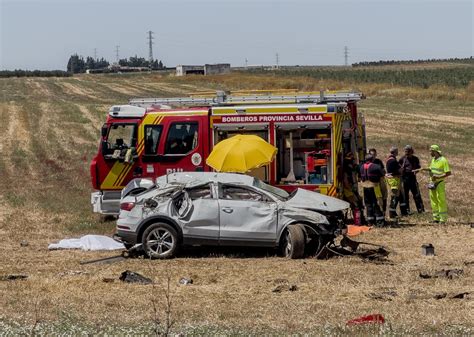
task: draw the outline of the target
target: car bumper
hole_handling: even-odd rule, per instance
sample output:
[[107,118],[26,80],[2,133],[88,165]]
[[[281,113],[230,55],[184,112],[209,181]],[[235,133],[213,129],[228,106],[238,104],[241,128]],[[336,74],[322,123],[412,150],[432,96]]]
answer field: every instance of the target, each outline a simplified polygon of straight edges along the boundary
[[132,246],[136,244],[138,240],[138,237],[136,233],[127,231],[117,230],[113,237],[115,240],[121,242],[125,244],[132,245]]

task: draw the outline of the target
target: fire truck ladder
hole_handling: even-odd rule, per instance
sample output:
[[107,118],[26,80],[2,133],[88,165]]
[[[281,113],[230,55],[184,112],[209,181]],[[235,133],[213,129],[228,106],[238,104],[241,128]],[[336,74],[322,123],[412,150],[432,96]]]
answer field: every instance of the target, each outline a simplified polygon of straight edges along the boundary
[[320,104],[327,103],[354,102],[366,98],[363,94],[359,92],[325,91],[321,91],[319,94],[315,93],[297,93],[299,92],[277,95],[244,95],[234,96],[222,91],[217,91],[215,96],[197,96],[169,98],[137,98],[129,100],[129,104],[142,107],[148,107],[156,105],[189,106],[219,106],[243,104],[287,103],[299,103]]

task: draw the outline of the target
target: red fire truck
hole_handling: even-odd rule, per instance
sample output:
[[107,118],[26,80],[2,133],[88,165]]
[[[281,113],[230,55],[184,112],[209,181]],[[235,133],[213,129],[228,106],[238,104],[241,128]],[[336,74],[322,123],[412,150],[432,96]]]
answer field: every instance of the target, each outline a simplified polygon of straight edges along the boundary
[[101,140],[97,155],[93,159],[90,168],[93,188],[98,191],[92,193],[91,202],[95,212],[103,214],[118,214],[121,190],[133,178],[155,177],[178,171],[211,171],[205,162],[214,145],[220,141],[237,134],[256,134],[278,148],[276,159],[270,165],[248,172],[271,184],[290,191],[300,187],[333,196],[340,196],[342,192],[342,162],[344,153],[351,151],[357,156],[363,156],[366,150],[364,117],[357,113],[357,102],[364,96],[357,92],[335,92],[305,93],[293,91],[252,92],[219,92],[209,97],[202,94],[183,98],[131,99],[128,105],[113,105],[101,130]]

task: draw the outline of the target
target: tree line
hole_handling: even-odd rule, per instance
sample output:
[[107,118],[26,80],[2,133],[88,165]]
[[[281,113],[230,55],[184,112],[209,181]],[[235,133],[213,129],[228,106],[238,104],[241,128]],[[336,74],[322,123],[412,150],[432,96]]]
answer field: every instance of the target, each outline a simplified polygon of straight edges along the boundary
[[369,61],[365,61],[352,64],[352,67],[376,66],[395,65],[407,65],[416,64],[439,63],[449,63],[470,64],[474,64],[474,57],[472,56],[468,58],[457,58],[435,59],[431,59],[409,60],[391,60]]
[[[474,66],[469,65],[445,68],[404,69],[394,68],[390,69],[384,68],[378,69],[361,67],[357,68],[337,67],[339,68],[305,68],[301,69],[295,68],[284,68],[278,71],[278,75],[289,76],[305,76],[321,80],[349,81],[353,83],[385,83],[393,85],[410,86],[418,86],[424,88],[428,88],[433,85],[444,85],[452,87],[467,87],[474,78]],[[255,69],[248,72],[261,73],[268,73],[268,71]]]
[[67,65],[67,71],[71,73],[84,73],[88,69],[100,69],[109,67],[109,62],[103,58],[99,59],[95,59],[89,56],[85,59],[77,54],[75,54],[70,56]]
[[[99,59],[95,59],[89,56],[84,59],[83,57],[78,55],[79,54],[75,54],[70,56],[67,65],[67,71],[73,73],[84,73],[88,70],[93,70],[104,69],[109,68],[110,64],[108,61],[103,58]],[[136,55],[131,57],[119,60],[118,66],[123,67],[137,67],[148,68],[154,70],[158,70],[164,68],[163,62],[155,59],[151,63],[143,57],[139,57]],[[112,65],[111,69],[104,72],[113,71],[115,66]]]
[[72,76],[72,73],[61,70],[50,70],[46,71],[40,70],[31,70],[33,71],[27,70],[16,69],[14,70],[1,70],[0,73],[0,78],[19,77],[68,77]]

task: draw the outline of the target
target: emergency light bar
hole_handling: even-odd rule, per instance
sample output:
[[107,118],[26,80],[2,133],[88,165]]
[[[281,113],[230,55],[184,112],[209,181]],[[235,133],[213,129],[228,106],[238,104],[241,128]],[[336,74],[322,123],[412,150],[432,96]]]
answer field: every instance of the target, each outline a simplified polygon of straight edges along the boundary
[[114,105],[116,106],[112,106],[109,110],[109,115],[113,117],[120,118],[120,117],[127,118],[140,118],[144,116],[147,110],[143,107],[132,105]]

